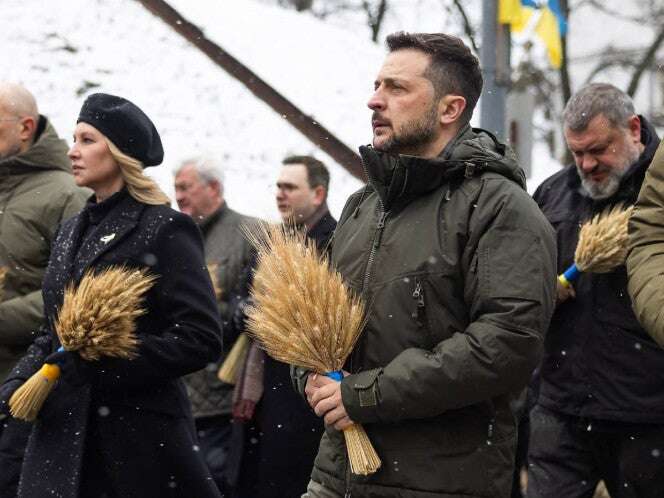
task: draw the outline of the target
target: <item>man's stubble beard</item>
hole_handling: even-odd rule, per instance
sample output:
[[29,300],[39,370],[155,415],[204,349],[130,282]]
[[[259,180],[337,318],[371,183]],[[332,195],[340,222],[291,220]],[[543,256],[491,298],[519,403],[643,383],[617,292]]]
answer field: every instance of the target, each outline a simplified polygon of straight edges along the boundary
[[420,119],[414,119],[408,122],[404,123],[398,131],[393,129],[392,136],[382,146],[376,147],[378,150],[394,154],[402,154],[417,155],[424,147],[432,142],[436,136],[436,128],[438,124],[438,119],[437,106],[433,104]]
[[17,155],[21,152],[21,148],[20,144],[16,144],[15,146],[11,147],[8,151],[4,153],[0,153],[0,161],[3,161],[9,158],[13,157]]

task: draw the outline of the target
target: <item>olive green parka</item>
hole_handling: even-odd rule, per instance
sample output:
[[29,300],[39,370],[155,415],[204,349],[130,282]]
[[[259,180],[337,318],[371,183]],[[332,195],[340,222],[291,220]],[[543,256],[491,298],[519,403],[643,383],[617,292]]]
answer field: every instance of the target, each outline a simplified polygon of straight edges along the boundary
[[556,268],[554,231],[525,190],[525,177],[511,152],[488,133],[465,126],[437,159],[383,154],[365,146],[360,150],[369,180],[368,188],[350,197],[332,241],[332,261],[350,287],[368,304],[368,321],[346,367],[352,373],[341,382],[343,403],[351,420],[363,424],[383,464],[376,474],[364,477],[350,474],[342,433],[328,427],[322,439],[311,479],[341,495],[359,498],[510,497],[516,436],[515,417],[509,404],[527,384],[541,354],[543,337],[553,311]]
[[664,139],[660,145],[646,173],[629,225],[629,252],[626,264],[629,278],[628,289],[636,316],[644,328],[660,346],[664,347],[664,181]]
[[42,278],[49,259],[51,243],[56,229],[61,222],[77,213],[83,206],[91,191],[76,187],[73,179],[65,141],[60,139],[48,120],[41,115],[39,122],[36,139],[32,146],[24,152],[0,161],[0,266],[8,268],[0,296],[0,379],[4,379],[16,361],[24,355],[27,348],[32,342],[43,320],[43,305],[41,293]]

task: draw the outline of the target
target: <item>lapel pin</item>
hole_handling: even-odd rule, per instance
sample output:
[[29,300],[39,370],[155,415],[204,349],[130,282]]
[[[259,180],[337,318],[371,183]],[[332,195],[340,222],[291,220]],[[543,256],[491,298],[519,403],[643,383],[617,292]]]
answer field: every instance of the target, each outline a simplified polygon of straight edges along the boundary
[[104,243],[105,244],[109,243],[110,241],[114,239],[116,234],[114,233],[107,235],[100,238],[100,241]]

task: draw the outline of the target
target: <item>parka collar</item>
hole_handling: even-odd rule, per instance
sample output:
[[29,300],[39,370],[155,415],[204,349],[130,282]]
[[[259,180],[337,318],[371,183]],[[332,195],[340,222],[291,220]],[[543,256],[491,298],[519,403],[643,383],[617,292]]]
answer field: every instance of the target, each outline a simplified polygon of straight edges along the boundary
[[219,208],[207,217],[200,219],[194,218],[194,220],[198,225],[202,233],[206,236],[212,227],[217,224],[220,219],[226,214],[229,208],[227,208],[227,203],[224,201]]
[[525,189],[525,175],[518,165],[514,155],[508,147],[501,143],[490,133],[481,129],[472,129],[469,125],[465,125],[456,136],[444,149],[438,157],[430,159],[415,156],[391,154],[379,151],[370,146],[360,146],[360,153],[370,184],[378,194],[386,210],[397,204],[405,204],[418,197],[434,190],[447,183],[460,184],[465,180],[489,171],[498,173],[516,182]]

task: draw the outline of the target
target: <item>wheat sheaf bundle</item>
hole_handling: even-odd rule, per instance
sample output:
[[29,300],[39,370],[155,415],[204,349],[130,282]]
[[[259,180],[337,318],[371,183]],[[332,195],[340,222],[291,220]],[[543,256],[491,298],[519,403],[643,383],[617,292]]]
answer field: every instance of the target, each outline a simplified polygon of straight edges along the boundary
[[[344,284],[340,274],[330,269],[327,258],[318,253],[314,244],[301,232],[289,227],[262,224],[245,231],[258,252],[258,263],[254,278],[252,293],[254,304],[247,309],[247,329],[268,354],[277,360],[323,374],[340,371],[358,339],[364,324],[365,309],[360,299],[350,293]],[[344,431],[352,473],[366,475],[377,471],[381,463],[364,430],[360,425],[355,424]]]
[[[93,361],[105,357],[132,359],[137,355],[138,340],[135,333],[137,318],[146,312],[141,306],[145,294],[153,285],[156,277],[148,274],[145,270],[130,269],[123,267],[110,267],[95,274],[91,269],[86,273],[77,288],[70,284],[65,290],[63,301],[55,326],[56,332],[64,350],[77,353],[85,360]],[[44,402],[60,375],[59,365],[45,363],[40,370],[27,380],[12,396],[9,401],[10,411],[13,417],[27,421],[35,420]]]
[[148,274],[146,270],[129,269],[122,267],[111,267],[95,274],[91,271],[87,272],[76,289],[72,286],[67,287],[55,327],[61,343],[66,351],[77,351],[83,359],[90,361],[98,360],[102,356],[132,359],[136,356],[138,343],[135,333],[135,320],[146,312],[141,306],[145,293],[153,286],[156,276]]
[[223,293],[222,287],[221,287],[218,274],[220,266],[218,263],[211,263],[207,265],[207,269],[210,276],[213,287],[214,292],[217,302],[221,300]]
[[621,206],[613,206],[596,215],[581,227],[578,244],[575,253],[575,262],[579,270],[583,272],[602,273],[607,273],[625,262],[627,252],[628,230],[628,222],[634,206],[625,207]]
[[4,297],[4,284],[6,275],[8,271],[8,268],[4,266],[0,266],[0,301],[2,301]]
[[579,239],[575,252],[575,262],[563,273],[558,276],[559,283],[566,287],[571,287],[572,282],[583,272],[596,273],[608,273],[620,265],[624,264],[627,252],[628,228],[628,222],[633,210],[633,206],[626,207],[619,205],[607,208],[582,225],[579,235]]

